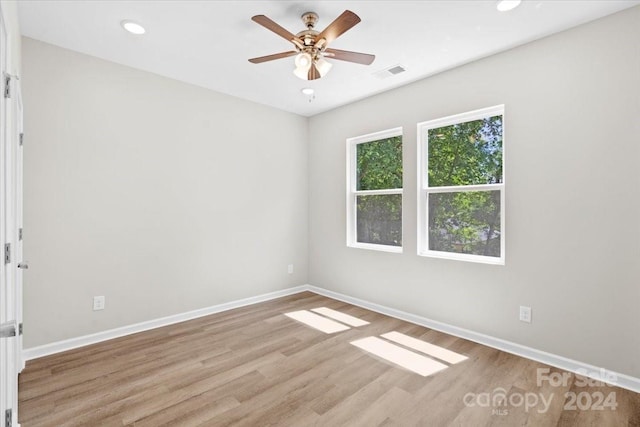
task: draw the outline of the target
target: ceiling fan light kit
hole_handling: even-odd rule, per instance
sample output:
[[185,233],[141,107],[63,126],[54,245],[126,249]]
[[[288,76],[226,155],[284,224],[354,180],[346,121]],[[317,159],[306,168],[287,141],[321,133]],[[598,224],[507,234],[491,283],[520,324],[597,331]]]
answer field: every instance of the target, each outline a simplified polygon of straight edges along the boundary
[[374,55],[328,48],[328,44],[360,22],[360,18],[353,12],[346,10],[337,18],[322,32],[318,32],[313,29],[318,19],[318,15],[313,12],[305,12],[301,18],[307,29],[294,34],[285,29],[264,15],[256,15],[250,19],[291,42],[296,50],[249,59],[249,61],[256,64],[278,59],[295,56],[293,74],[304,80],[313,80],[321,78],[329,72],[333,65],[324,58],[328,58],[367,65],[371,64],[375,58]]
[[320,57],[316,62],[316,67],[320,73],[321,77],[327,74],[332,67],[333,65],[327,61],[322,57]]

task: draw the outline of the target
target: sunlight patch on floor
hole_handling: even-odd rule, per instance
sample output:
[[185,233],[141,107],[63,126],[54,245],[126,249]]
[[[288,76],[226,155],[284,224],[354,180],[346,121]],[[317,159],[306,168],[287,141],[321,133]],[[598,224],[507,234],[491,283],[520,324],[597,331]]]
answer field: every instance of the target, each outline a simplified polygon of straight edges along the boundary
[[447,349],[406,335],[395,331],[383,334],[381,336],[386,339],[418,351],[451,364],[456,364],[468,359],[467,357]]
[[425,377],[445,369],[449,366],[401,347],[376,337],[368,337],[351,342],[351,344],[379,357]]
[[312,311],[322,315],[333,319],[351,326],[356,327],[364,326],[370,323],[353,316],[325,307],[321,307],[319,308],[315,308],[310,311]]
[[313,328],[328,334],[334,333],[350,329],[350,327],[306,310],[301,310],[299,311],[285,313],[286,316]]

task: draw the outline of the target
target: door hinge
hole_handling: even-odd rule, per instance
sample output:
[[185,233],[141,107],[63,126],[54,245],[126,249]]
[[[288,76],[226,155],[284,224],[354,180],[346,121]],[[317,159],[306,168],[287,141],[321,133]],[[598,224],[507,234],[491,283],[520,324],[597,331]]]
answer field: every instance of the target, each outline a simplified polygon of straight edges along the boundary
[[23,228],[19,228],[18,233],[18,240],[21,241],[22,241],[23,237]]
[[4,98],[10,98],[11,96],[11,91],[10,87],[11,81],[11,77],[9,74],[5,73],[4,76],[4,81],[5,85],[4,92]]
[[22,146],[24,141],[24,133],[20,133],[19,136],[19,145]]
[[12,420],[13,422],[12,413],[12,409],[10,408],[5,411],[5,427],[12,427]]
[[23,335],[23,323],[20,323],[18,327],[18,335]]
[[10,243],[6,243],[5,246],[5,253],[4,262],[5,264],[9,264],[11,261],[11,245]]

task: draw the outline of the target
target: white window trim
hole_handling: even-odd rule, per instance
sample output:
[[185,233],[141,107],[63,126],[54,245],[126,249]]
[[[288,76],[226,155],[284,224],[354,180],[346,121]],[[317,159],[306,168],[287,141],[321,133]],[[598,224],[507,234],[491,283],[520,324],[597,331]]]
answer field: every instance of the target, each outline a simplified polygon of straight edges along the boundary
[[[494,106],[423,122],[417,124],[417,166],[418,170],[417,177],[417,205],[418,209],[417,216],[417,229],[418,237],[417,254],[421,256],[481,263],[499,265],[505,265],[506,222],[505,217],[505,142],[506,138],[505,113],[504,104]],[[428,187],[428,174],[426,168],[428,164],[428,151],[427,147],[428,141],[427,130],[452,125],[458,123],[482,119],[500,114],[503,118],[502,123],[502,183],[462,186]],[[500,257],[494,257],[429,250],[428,231],[428,210],[427,197],[429,193],[480,191],[490,191],[493,190],[500,190],[500,212],[501,228]]]
[[347,246],[355,248],[374,250],[388,252],[399,253],[403,252],[403,246],[395,246],[357,242],[357,214],[356,201],[358,195],[378,195],[403,194],[403,189],[357,190],[356,163],[356,148],[358,144],[370,142],[398,136],[403,136],[403,127],[394,128],[347,139],[347,163],[346,168],[347,178],[346,199],[347,221]]

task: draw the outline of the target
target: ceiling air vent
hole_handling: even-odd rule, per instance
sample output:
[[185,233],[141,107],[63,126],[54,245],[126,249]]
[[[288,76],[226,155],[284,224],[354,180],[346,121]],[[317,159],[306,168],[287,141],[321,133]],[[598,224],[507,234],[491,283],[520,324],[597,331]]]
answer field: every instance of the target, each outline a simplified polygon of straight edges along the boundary
[[374,76],[380,79],[384,79],[404,72],[407,71],[405,67],[401,65],[395,65],[380,71],[373,73]]

